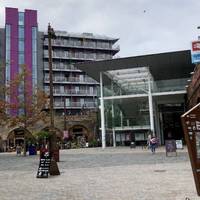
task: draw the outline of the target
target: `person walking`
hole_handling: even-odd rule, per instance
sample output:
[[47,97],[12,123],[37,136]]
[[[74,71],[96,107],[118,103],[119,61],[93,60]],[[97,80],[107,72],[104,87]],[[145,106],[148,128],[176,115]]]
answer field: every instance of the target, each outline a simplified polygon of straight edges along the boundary
[[152,135],[150,131],[147,138],[147,148],[150,149],[150,141],[152,137]]
[[157,140],[155,136],[151,136],[153,137],[150,139],[150,148],[152,153],[155,154],[155,150],[157,146]]
[[21,147],[22,146],[18,145],[16,147],[16,152],[18,156],[21,155]]

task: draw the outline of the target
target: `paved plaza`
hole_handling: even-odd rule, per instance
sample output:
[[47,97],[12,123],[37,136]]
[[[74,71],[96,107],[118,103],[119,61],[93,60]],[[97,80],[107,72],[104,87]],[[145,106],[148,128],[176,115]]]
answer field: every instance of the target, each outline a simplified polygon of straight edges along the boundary
[[164,148],[159,148],[154,156],[149,150],[140,148],[133,149],[127,148],[107,148],[103,150],[100,148],[90,148],[86,149],[79,149],[61,150],[61,162],[58,163],[61,174],[60,176],[51,176],[47,179],[40,179],[36,178],[39,161],[39,156],[17,156],[13,153],[0,153],[0,200],[185,200],[187,196],[191,200],[195,200],[200,199],[196,193],[192,172],[186,148],[178,151],[177,157],[166,157]]

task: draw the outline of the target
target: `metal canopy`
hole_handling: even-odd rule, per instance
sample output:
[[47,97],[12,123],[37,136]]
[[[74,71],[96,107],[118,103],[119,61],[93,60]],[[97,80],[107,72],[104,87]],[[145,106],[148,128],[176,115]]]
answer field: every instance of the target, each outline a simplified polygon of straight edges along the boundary
[[153,79],[148,67],[140,67],[138,68],[127,69],[115,70],[111,70],[106,72],[105,74],[115,82],[124,90],[128,92],[136,93],[137,92],[138,94],[138,89],[140,94],[141,90],[143,93],[146,92],[147,87],[149,78],[152,79]]
[[[185,50],[183,51],[171,52],[156,54],[140,56],[121,58],[116,59],[99,61],[95,61],[79,63],[75,64],[75,66],[83,71],[85,71],[88,75],[94,79],[99,82],[99,73],[108,71],[124,69],[130,69],[138,68],[142,66],[148,66],[150,72],[154,78],[154,80],[164,80],[181,78],[185,78],[189,77],[190,72],[194,69],[195,65],[191,63],[191,55],[190,50]],[[104,77],[104,85],[110,84],[109,78]]]

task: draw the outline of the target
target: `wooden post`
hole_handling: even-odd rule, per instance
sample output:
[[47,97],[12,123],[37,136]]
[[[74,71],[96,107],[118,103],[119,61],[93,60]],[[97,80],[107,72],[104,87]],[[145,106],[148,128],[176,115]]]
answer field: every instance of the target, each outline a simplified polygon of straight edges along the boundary
[[200,197],[200,103],[199,103],[181,116],[182,124],[184,132],[186,142],[188,149],[188,151],[192,168],[194,178],[197,192],[197,193]]
[[[52,167],[50,167],[50,174],[53,175],[58,175],[60,174],[56,161],[59,161],[59,149],[57,143],[57,141],[54,124],[54,113],[53,96],[53,79],[52,62],[52,52],[51,39],[56,38],[53,28],[52,29],[49,23],[48,28],[48,44],[49,62],[49,74],[50,92],[50,114],[51,122],[49,132],[50,130],[50,137],[49,146],[50,156],[52,157],[51,162]],[[58,155],[54,155],[57,153],[58,153]]]

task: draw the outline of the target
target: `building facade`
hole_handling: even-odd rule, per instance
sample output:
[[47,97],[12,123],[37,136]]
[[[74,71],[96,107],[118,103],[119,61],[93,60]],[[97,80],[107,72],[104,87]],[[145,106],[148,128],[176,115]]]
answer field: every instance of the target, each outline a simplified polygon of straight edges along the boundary
[[24,87],[28,92],[27,96],[32,96],[33,91],[37,84],[37,67],[38,69],[37,62],[37,11],[33,10],[26,10],[23,12],[18,12],[18,9],[14,8],[6,8],[6,12],[5,37],[5,63],[6,67],[5,72],[5,82],[6,84],[15,80],[17,75],[22,72],[23,65],[26,65],[26,67],[29,72],[26,76],[26,85],[20,85],[18,89],[17,86],[13,86],[10,90],[10,96],[6,95],[6,100],[15,106],[11,107],[10,114],[15,116],[23,112],[23,110],[19,108],[20,100],[23,99]]
[[[80,34],[70,33],[63,31],[55,31],[56,39],[52,40],[53,73],[54,95],[54,108],[56,109],[57,113],[62,114],[64,108],[66,105],[67,114],[78,114],[84,110],[82,109],[93,109],[97,107],[97,90],[98,82],[87,76],[85,72],[78,69],[74,67],[74,64],[78,62],[99,60],[112,59],[115,54],[119,51],[119,47],[112,47],[118,39],[102,36],[95,35],[91,33],[84,33]],[[44,55],[43,59],[44,63],[44,88],[46,92],[49,92],[49,75],[48,52],[48,38],[46,33],[44,33],[44,44],[43,42]]]
[[[186,110],[186,86],[194,69],[195,65],[191,63],[191,54],[189,50],[172,52],[139,56],[124,58],[114,59],[110,61],[101,61],[86,63],[82,63],[76,64],[76,67],[83,69],[95,80],[100,82],[101,94],[100,102],[101,118],[101,125],[100,132],[102,135],[102,146],[111,145],[130,145],[130,141],[134,141],[137,145],[146,144],[148,133],[151,130],[159,139],[161,144],[164,144],[166,139],[184,140],[180,117]],[[195,73],[195,79],[190,89],[189,97],[196,93],[192,89],[198,91],[199,86],[198,81],[199,73]],[[192,100],[199,101],[197,94]],[[95,68],[95,71],[91,70]]]
[[[96,128],[96,116],[90,112],[96,113],[97,103],[97,92],[98,82],[87,76],[85,72],[74,67],[74,64],[78,62],[99,60],[106,59],[112,59],[115,54],[119,51],[119,47],[113,45],[119,40],[108,36],[95,35],[91,33],[83,33],[79,34],[73,33],[69,33],[65,31],[56,31],[56,39],[52,39],[53,71],[54,106],[56,117],[55,126],[59,128],[61,133],[60,138],[63,138],[63,133],[64,127],[68,128],[68,133],[73,135],[73,139],[80,136],[86,136],[91,139],[94,137]],[[37,14],[37,10],[25,10],[23,13],[16,8],[5,8],[5,29],[0,29],[0,60],[2,67],[0,71],[3,78],[0,80],[2,84],[9,85],[10,82],[15,81],[17,75],[23,72],[24,66],[28,71],[23,82],[19,85],[10,87],[10,93],[5,95],[1,94],[0,98],[3,98],[12,105],[8,111],[10,115],[15,116],[26,114],[24,108],[20,108],[21,102],[25,101],[25,91],[27,91],[26,95],[31,98],[36,88],[43,90],[48,94],[49,92],[49,76],[48,53],[48,43],[47,32],[38,32]],[[16,144],[16,138],[12,136],[12,141],[7,141],[9,134],[16,135],[14,130],[0,129],[4,146],[10,144]],[[69,115],[66,127],[65,124],[63,114]],[[39,127],[45,128],[44,124],[34,129],[39,131]],[[89,110],[90,114],[86,117]],[[29,130],[32,132],[35,130]]]

